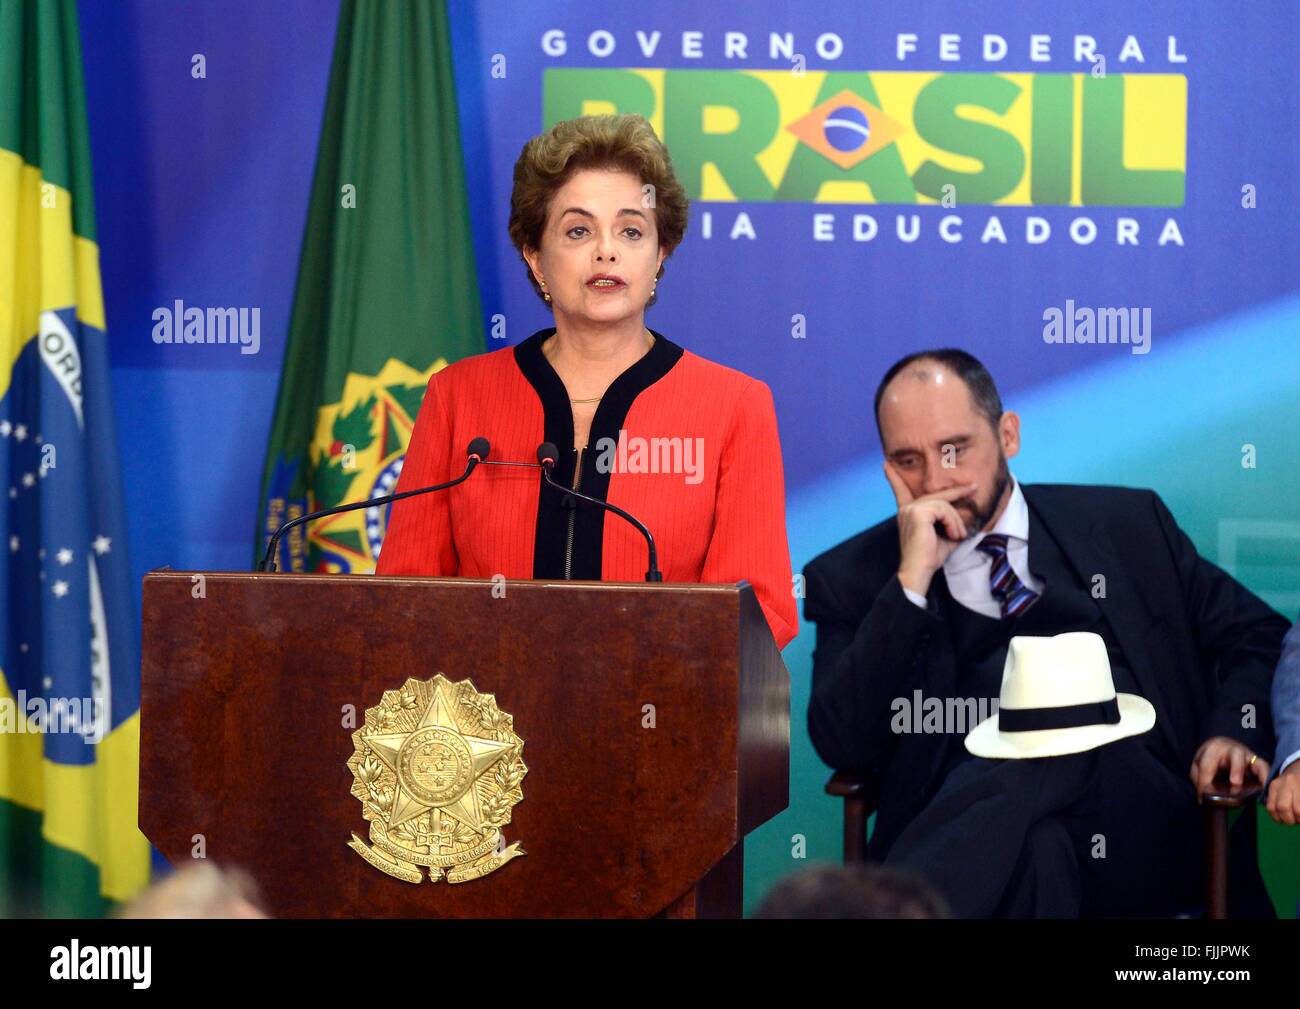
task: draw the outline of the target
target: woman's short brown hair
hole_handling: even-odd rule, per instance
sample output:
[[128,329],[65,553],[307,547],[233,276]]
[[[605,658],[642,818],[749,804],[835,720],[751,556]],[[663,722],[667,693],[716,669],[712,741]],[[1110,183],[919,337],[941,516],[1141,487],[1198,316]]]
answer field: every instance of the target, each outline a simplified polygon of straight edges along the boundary
[[[652,196],[659,243],[670,256],[683,239],[688,221],[688,199],[673,170],[669,154],[648,121],[638,114],[584,116],[556,123],[550,130],[527,141],[515,166],[509,225],[510,238],[522,257],[524,248],[539,249],[552,197],[579,169],[621,169],[636,175]],[[539,298],[543,294],[530,268],[525,271]],[[664,275],[662,265],[656,277]]]

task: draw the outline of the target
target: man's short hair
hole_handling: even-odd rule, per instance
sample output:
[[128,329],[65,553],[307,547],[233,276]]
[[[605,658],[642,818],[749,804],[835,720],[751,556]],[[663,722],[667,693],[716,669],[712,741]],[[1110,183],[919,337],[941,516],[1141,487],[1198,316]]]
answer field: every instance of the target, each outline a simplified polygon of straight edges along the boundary
[[950,918],[950,911],[944,898],[918,873],[896,867],[873,864],[850,865],[813,865],[781,880],[769,891],[755,914],[755,918],[778,919],[871,919],[894,918]]
[[976,410],[985,417],[996,431],[1003,412],[1002,401],[992,377],[984,365],[976,357],[961,349],[946,348],[920,351],[906,356],[891,366],[882,379],[875,394],[874,410],[878,431],[880,430],[880,407],[885,389],[893,379],[913,364],[931,362],[962,379],[970,394]]

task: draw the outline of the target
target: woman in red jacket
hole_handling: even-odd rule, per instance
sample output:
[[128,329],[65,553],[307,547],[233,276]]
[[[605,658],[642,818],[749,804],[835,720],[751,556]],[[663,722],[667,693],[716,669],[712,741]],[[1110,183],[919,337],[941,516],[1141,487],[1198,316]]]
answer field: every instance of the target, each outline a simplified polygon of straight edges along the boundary
[[[555,324],[515,346],[458,361],[431,376],[414,428],[396,491],[448,481],[464,471],[468,442],[480,435],[490,440],[492,460],[534,461],[539,444],[550,441],[559,449],[553,479],[630,512],[651,529],[667,582],[752,583],[779,648],[796,636],[797,619],[785,522],[782,462],[772,395],[763,382],[699,357],[644,326],[645,307],[653,303],[665,260],[683,239],[689,208],[666,151],[643,116],[588,116],[560,123],[527,143],[515,167],[509,228],[536,291],[554,313]],[[646,542],[631,524],[542,482],[536,468],[482,465],[464,485],[394,503],[376,573],[641,581],[647,568]]]

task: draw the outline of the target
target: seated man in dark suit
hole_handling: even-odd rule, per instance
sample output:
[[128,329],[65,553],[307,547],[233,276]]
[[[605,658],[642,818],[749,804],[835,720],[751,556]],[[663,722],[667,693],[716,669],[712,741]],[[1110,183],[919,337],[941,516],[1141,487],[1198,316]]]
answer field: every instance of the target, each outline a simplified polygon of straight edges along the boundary
[[[805,617],[817,625],[809,729],[814,748],[830,767],[864,773],[876,788],[877,816],[869,847],[872,858],[926,873],[943,891],[957,916],[1164,915],[1195,909],[1203,892],[1202,829],[1196,800],[1222,769],[1238,785],[1248,776],[1266,782],[1273,745],[1268,695],[1287,622],[1228,575],[1200,557],[1155,492],[1113,487],[1017,484],[1006,462],[1019,450],[1019,418],[1003,407],[989,372],[969,353],[943,350],[908,356],[889,370],[876,393],[876,417],[898,514],[815,558],[805,569]],[[973,724],[939,724],[899,715],[912,704],[961,716],[963,699],[997,699],[1010,636],[1091,630],[1105,639],[1116,690],[1145,696],[1157,710],[1154,729],[1083,755],[1026,760],[986,760],[967,753],[962,740]],[[1239,818],[1233,841],[1232,914],[1272,915],[1254,860],[1253,816]]]

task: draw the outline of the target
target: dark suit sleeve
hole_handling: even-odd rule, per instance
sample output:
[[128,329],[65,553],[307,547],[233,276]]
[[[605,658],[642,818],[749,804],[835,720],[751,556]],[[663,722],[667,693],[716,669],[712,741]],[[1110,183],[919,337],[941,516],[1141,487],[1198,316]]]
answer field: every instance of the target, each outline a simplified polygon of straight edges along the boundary
[[[1187,611],[1204,668],[1216,670],[1216,683],[1211,708],[1200,727],[1202,741],[1213,736],[1225,736],[1238,740],[1267,758],[1274,745],[1270,711],[1270,689],[1288,622],[1219,567],[1201,557],[1158,495],[1152,494],[1156,517],[1176,564]],[[1247,705],[1254,707],[1254,726],[1243,727]]]
[[851,770],[879,776],[895,741],[890,729],[893,699],[910,695],[912,672],[922,659],[939,618],[908,600],[896,575],[888,581],[866,614],[859,618],[846,611],[826,574],[815,564],[805,569],[805,618],[816,624],[812,687],[808,718],[811,741],[822,760],[836,770]]

